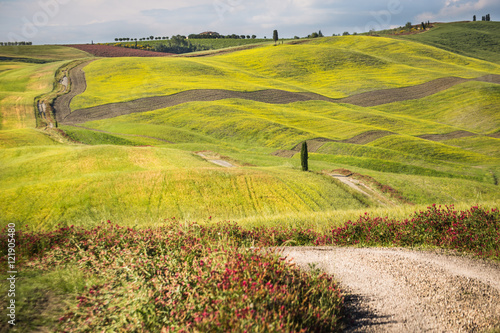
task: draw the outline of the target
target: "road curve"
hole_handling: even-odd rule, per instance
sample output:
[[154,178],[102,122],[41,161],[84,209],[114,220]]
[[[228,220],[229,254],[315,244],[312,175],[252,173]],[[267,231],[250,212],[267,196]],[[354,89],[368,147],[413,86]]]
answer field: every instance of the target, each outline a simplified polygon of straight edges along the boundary
[[328,274],[332,274],[347,293],[346,300],[347,313],[351,316],[348,322],[345,332],[481,332],[495,327],[500,328],[500,264],[481,260],[421,251],[415,251],[398,248],[352,248],[330,247],[286,247],[281,255],[286,256],[300,266],[307,268],[309,264],[315,263]]

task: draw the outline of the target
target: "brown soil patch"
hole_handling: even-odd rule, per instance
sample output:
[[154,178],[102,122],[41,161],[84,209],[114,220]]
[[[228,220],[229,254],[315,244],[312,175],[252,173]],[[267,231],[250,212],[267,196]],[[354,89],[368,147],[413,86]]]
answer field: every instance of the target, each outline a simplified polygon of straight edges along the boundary
[[[343,143],[358,144],[363,145],[388,135],[395,134],[388,131],[376,130],[378,131],[368,131],[355,136],[352,138],[344,140],[333,140],[326,138],[318,138],[306,140],[308,148],[308,152],[316,152],[327,142],[338,142]],[[288,158],[292,157],[297,153],[301,151],[302,143],[299,143],[290,150],[279,150],[271,154],[271,155]]]
[[[307,144],[308,152],[315,152],[323,145],[327,142],[331,142],[335,140],[333,140],[326,138],[316,138],[314,139],[306,140]],[[299,152],[301,151],[302,146],[302,142],[298,144],[293,148],[292,147],[292,151]]]
[[487,75],[474,79],[477,81],[487,82],[491,83],[500,84],[500,75],[492,74],[488,75]]
[[281,157],[288,158],[292,158],[295,154],[299,153],[297,151],[289,150],[279,150],[272,153],[271,154],[271,155]]
[[69,72],[69,78],[71,86],[69,92],[65,94],[58,97],[55,101],[53,107],[55,112],[56,120],[60,122],[71,113],[70,104],[72,98],[82,93],[86,90],[86,84],[85,75],[82,69],[92,61],[88,61],[82,63],[74,68]]
[[388,135],[395,134],[389,131],[377,130],[373,130],[375,131],[368,131],[355,136],[349,139],[345,140],[337,141],[343,143],[358,144],[363,145],[371,142]]
[[359,106],[368,107],[407,100],[418,99],[429,96],[436,93],[447,89],[457,84],[469,81],[466,79],[455,77],[447,77],[445,78],[437,79],[426,83],[414,86],[399,88],[373,91],[360,94],[341,99],[339,102],[357,105]]
[[329,175],[335,175],[335,174],[350,178],[362,183],[365,187],[372,191],[374,196],[383,201],[387,203],[393,203],[385,197],[379,195],[368,186],[369,184],[385,195],[388,196],[397,201],[404,204],[409,204],[414,205],[399,192],[395,189],[387,185],[382,184],[373,178],[369,176],[351,172],[350,170],[341,168],[330,171]]
[[158,52],[143,50],[126,48],[122,47],[108,45],[88,44],[76,44],[74,45],[64,45],[66,46],[76,48],[80,50],[84,51],[97,57],[159,57],[170,56],[173,54],[167,53]]
[[442,141],[460,138],[468,137],[472,136],[476,136],[476,134],[466,131],[456,131],[451,133],[443,134],[428,134],[417,136],[420,138],[432,141]]
[[142,98],[128,102],[114,103],[83,109],[76,110],[64,116],[62,122],[69,124],[83,123],[89,121],[110,118],[133,113],[150,111],[169,107],[189,102],[200,101],[213,101],[233,98],[251,100],[259,102],[275,104],[286,104],[300,101],[321,100],[332,100],[324,96],[312,93],[298,93],[272,89],[259,91],[247,92],[213,89],[201,89],[197,90],[184,91],[173,95]]

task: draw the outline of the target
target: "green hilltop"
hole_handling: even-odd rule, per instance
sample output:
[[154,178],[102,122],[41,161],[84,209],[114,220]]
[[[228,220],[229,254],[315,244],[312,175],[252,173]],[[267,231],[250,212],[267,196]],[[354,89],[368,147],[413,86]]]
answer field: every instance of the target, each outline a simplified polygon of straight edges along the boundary
[[[442,204],[499,206],[498,178],[500,173],[500,96],[498,50],[473,47],[457,38],[446,44],[446,31],[454,30],[488,39],[498,35],[497,22],[446,24],[421,34],[398,38],[355,36],[317,38],[283,45],[262,44],[254,48],[204,57],[96,58],[84,68],[87,86],[85,91],[71,101],[72,116],[87,112],[93,118],[56,122],[35,112],[37,100],[50,102],[62,88],[58,82],[75,59],[90,59],[87,53],[63,46],[26,47],[14,49],[1,48],[0,75],[1,126],[0,131],[0,199],[4,204],[0,209],[0,226],[15,221],[35,228],[52,229],[59,223],[90,226],[109,219],[127,225],[157,225],[169,217],[198,222],[228,220],[247,225],[309,226],[319,229],[342,223],[366,211],[397,217],[434,203]],[[329,174],[334,173],[356,174],[350,178],[367,186],[363,194]],[[309,147],[309,172],[302,172],[297,148],[306,139]],[[210,98],[210,92],[254,93],[255,98]],[[167,107],[155,104],[158,96],[178,99]],[[133,112],[130,102],[138,99],[147,112]],[[95,106],[107,111],[101,115],[92,114]],[[24,59],[51,60],[45,63],[28,62]],[[287,102],[282,98],[293,95],[301,98]],[[225,161],[227,167],[216,164],[212,160]],[[372,102],[385,95],[385,102]],[[108,116],[117,111],[121,116]]]
[[444,23],[437,24],[435,27],[424,33],[401,36],[400,38],[411,40],[440,48],[452,52],[467,56],[485,60],[496,63],[500,63],[500,22],[484,21],[477,21],[475,22],[466,22]]

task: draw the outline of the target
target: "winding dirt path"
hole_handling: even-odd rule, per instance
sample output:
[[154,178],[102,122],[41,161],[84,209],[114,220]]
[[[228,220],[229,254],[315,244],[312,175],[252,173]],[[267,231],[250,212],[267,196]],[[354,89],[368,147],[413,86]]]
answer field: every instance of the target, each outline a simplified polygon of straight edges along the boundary
[[500,75],[488,75],[474,79],[466,79],[455,77],[440,78],[429,82],[414,86],[400,88],[380,90],[355,95],[340,99],[334,99],[311,92],[291,92],[274,89],[248,92],[214,89],[203,89],[186,91],[166,96],[158,96],[143,98],[127,102],[114,103],[76,110],[71,112],[69,105],[73,97],[84,92],[86,88],[85,74],[82,69],[90,62],[86,62],[74,68],[70,72],[71,91],[57,99],[54,105],[56,112],[56,118],[58,122],[68,124],[76,124],[90,121],[110,118],[133,113],[151,111],[194,101],[214,101],[223,99],[236,98],[274,104],[285,104],[302,101],[320,100],[335,103],[346,103],[366,107],[426,97],[449,88],[457,84],[473,80],[482,81],[500,84]]
[[300,266],[309,269],[311,264],[334,276],[347,293],[346,298],[347,312],[351,317],[347,324],[346,332],[481,332],[494,327],[500,328],[500,264],[481,260],[421,251],[396,248],[352,248],[330,247],[285,247],[282,255],[287,257]]
[[[85,75],[83,71],[83,68],[94,60],[90,60],[82,63],[78,65],[69,71],[70,91],[67,93],[58,97],[55,101],[53,106],[57,122],[62,123],[65,118],[71,114],[70,104],[72,99],[76,96],[82,93],[86,90],[86,82]],[[66,84],[62,83],[66,90],[68,86],[68,78],[66,77],[65,83]]]

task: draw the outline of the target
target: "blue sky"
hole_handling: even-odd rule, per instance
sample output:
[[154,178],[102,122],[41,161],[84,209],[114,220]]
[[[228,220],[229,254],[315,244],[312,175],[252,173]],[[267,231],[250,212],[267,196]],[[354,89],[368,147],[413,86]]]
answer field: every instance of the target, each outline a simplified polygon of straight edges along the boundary
[[474,13],[480,21],[482,15],[491,14],[491,20],[500,21],[500,0],[364,0],[358,1],[330,0],[187,0],[183,2],[166,0],[0,0],[0,41],[31,41],[35,44],[87,43],[92,42],[111,42],[116,37],[139,38],[152,35],[161,36],[184,35],[206,31],[216,31],[222,34],[254,35],[271,38],[273,29],[278,29],[280,37],[305,36],[320,29],[326,36],[345,32],[357,32],[401,26],[407,22],[418,23],[429,20],[443,22],[471,20]]

